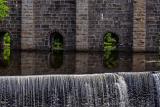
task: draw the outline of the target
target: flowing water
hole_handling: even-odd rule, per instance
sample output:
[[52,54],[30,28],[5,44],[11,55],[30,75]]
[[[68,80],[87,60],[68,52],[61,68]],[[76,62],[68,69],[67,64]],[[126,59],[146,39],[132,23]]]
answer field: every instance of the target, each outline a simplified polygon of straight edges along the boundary
[[158,107],[160,103],[160,73],[146,73],[111,73],[103,74],[81,75],[52,75],[30,76],[14,76],[0,77],[0,103],[1,107]]
[[0,107],[160,107],[160,66],[159,55],[155,54],[133,54],[123,53],[108,55],[103,55],[103,53],[57,53],[59,54],[47,53],[22,52],[12,55],[4,60],[3,56],[0,56]]

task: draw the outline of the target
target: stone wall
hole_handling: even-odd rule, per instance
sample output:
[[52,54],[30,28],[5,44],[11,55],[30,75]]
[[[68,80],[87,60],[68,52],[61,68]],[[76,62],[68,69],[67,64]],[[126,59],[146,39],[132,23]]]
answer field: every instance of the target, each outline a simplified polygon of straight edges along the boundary
[[75,37],[76,29],[76,4],[75,0],[34,0],[34,19],[35,37],[35,43],[36,49],[48,49],[50,46],[50,39],[51,33],[58,32],[63,36],[64,40],[64,49],[67,50],[74,50],[75,48],[75,41],[76,35]]
[[21,49],[25,50],[27,49],[31,50],[35,49],[35,31],[34,26],[35,28],[34,23],[34,9],[33,9],[34,7],[33,0],[23,0],[22,3],[22,24],[21,22],[22,26],[21,39],[22,44],[21,45]]
[[146,24],[147,28],[146,26],[147,31],[146,34],[147,32],[146,39],[146,50],[149,51],[156,51],[158,50],[159,42],[158,42],[160,38],[159,33],[160,35],[160,4],[159,0],[147,0],[146,7],[147,11],[146,9]]
[[89,32],[88,39],[89,49],[92,50],[103,50],[103,39],[106,33],[109,32],[111,32],[116,33],[119,39],[119,48],[120,50],[123,49],[127,50],[132,48],[132,13],[133,15],[132,8],[132,2],[128,0],[89,0],[89,4],[88,8],[89,10],[88,14],[89,20]]
[[21,45],[20,44],[21,39],[20,41],[21,33],[21,0],[8,0],[8,4],[10,7],[10,13],[9,17],[7,17],[4,21],[0,22],[0,31],[6,31],[10,33],[11,35],[11,47],[15,49],[20,49]]
[[160,31],[160,23],[159,21],[160,17],[159,13],[160,9],[159,10],[160,5],[158,0],[151,1],[149,0],[145,1],[145,0],[92,0],[22,0],[8,0],[8,4],[11,8],[10,15],[6,20],[0,23],[0,31],[8,31],[11,33],[12,43],[12,48],[16,49],[35,50],[35,49],[42,50],[49,50],[51,46],[50,42],[53,32],[59,32],[63,36],[64,40],[64,49],[67,50],[98,50],[103,51],[103,39],[106,32],[112,32],[116,34],[119,38],[119,49],[122,50],[146,51],[157,51],[159,43],[158,42],[158,35]]
[[82,0],[84,1],[78,0],[76,2],[76,49],[79,50],[88,50],[88,34],[89,36],[88,27],[89,26],[88,23],[89,25],[88,20],[89,20],[88,15],[88,0]]
[[146,0],[134,0],[133,5],[133,12],[134,10],[133,15],[133,50],[136,51],[145,51],[145,48],[146,44],[145,46],[146,41],[145,43],[146,33]]

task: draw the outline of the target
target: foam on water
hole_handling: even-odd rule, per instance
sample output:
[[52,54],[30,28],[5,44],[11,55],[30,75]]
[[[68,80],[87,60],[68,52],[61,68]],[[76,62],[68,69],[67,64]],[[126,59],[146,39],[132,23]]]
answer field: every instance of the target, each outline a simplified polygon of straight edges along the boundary
[[[159,98],[157,103],[156,99],[160,97],[160,74],[156,73],[157,74],[147,73],[108,73],[110,74],[105,74],[83,75],[60,75],[26,76],[16,76],[0,77],[0,106],[11,107],[154,107],[160,102]],[[156,97],[155,93],[159,93]]]

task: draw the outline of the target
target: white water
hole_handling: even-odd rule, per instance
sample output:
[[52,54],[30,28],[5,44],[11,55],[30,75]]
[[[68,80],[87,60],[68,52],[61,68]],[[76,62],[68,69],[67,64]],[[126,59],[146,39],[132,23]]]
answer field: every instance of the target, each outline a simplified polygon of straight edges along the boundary
[[[54,75],[32,76],[26,76],[0,77],[0,107],[155,107],[155,98],[160,97],[160,76],[157,77],[158,74],[144,73],[117,73],[119,74],[113,73],[108,74],[82,75]],[[155,91],[153,81],[154,79],[156,82],[156,86],[158,95],[159,96],[155,97]]]
[[153,77],[155,82],[156,88],[156,90],[157,94],[156,92],[157,96],[157,102],[160,107],[160,73],[156,73],[158,74],[153,74]]

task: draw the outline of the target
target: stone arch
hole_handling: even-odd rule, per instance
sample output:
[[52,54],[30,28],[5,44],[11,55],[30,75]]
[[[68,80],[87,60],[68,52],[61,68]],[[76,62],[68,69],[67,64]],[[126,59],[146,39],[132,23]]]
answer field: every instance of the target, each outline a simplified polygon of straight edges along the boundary
[[[5,41],[4,40],[5,38],[3,37],[8,36],[9,38],[8,37],[9,41],[8,42],[10,42],[10,47],[11,47],[12,40],[11,40],[11,33],[8,30],[0,30],[0,49],[3,49],[4,48],[4,43]],[[5,35],[6,33],[8,33],[8,35]],[[6,42],[7,42],[7,41]]]
[[104,53],[103,63],[105,67],[109,69],[113,69],[117,68],[119,64],[118,61],[118,54],[119,54],[117,50],[118,50],[119,46],[119,37],[116,33],[110,32],[106,32],[103,39],[103,45],[104,43],[103,47]]
[[0,51],[1,49],[0,54],[0,65],[4,67],[5,67],[9,66],[11,62],[10,63],[11,59],[11,33],[9,31],[5,30],[1,30],[0,33]]
[[104,50],[105,46],[113,46],[117,48],[118,48],[119,44],[119,37],[116,33],[110,32],[106,32],[103,38],[103,48]]
[[56,30],[54,31],[49,33],[49,48],[52,50],[63,50],[65,45],[65,43],[64,40],[65,42],[63,35],[64,34]]

